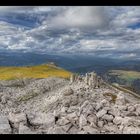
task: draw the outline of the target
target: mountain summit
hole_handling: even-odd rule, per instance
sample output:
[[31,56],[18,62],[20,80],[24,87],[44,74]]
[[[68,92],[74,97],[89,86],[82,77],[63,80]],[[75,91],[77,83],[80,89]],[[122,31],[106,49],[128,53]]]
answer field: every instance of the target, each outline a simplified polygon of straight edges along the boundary
[[[62,78],[51,77],[44,79],[38,79],[24,80],[24,85],[22,80],[4,81],[0,81],[0,106],[1,110],[0,121],[0,133],[3,134],[55,134],[131,134],[140,134],[140,102],[139,97],[114,87],[103,81],[103,79],[93,72],[90,73],[86,73],[86,75],[71,75],[70,80]],[[20,82],[22,83],[19,87]]]

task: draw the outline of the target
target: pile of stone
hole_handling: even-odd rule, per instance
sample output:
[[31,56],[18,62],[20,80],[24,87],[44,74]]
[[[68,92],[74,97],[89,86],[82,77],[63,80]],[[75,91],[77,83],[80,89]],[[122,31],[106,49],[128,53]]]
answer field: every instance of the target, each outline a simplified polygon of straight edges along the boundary
[[[140,134],[140,101],[134,97],[128,96],[128,94],[121,91],[118,91],[102,86],[103,81],[94,73],[89,73],[84,76],[71,76],[70,84],[68,83],[60,88],[58,90],[55,86],[55,90],[47,91],[44,93],[39,95],[41,98],[35,98],[32,103],[31,100],[22,103],[23,105],[15,106],[20,110],[13,110],[9,109],[8,115],[0,114],[0,134],[62,134]],[[29,104],[36,105],[34,111],[30,109]],[[35,111],[37,107],[39,111]],[[104,96],[108,94],[110,96]],[[3,111],[6,108],[2,108]],[[40,106],[37,104],[40,103]],[[44,108],[45,105],[46,111]]]
[[80,82],[84,82],[85,84],[90,86],[94,88],[100,88],[100,87],[103,83],[103,79],[94,72],[89,72],[91,73],[86,73],[85,76],[81,75],[78,75],[72,74],[70,78],[70,83]]

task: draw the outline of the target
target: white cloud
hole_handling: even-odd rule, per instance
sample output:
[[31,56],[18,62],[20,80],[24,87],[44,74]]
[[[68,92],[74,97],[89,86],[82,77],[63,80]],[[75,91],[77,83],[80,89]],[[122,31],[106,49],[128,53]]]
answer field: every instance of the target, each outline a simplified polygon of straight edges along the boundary
[[[119,52],[121,57],[136,57],[140,50],[140,27],[134,30],[126,26],[131,25],[140,22],[140,12],[139,7],[11,7],[15,14],[18,13],[22,14],[23,12],[27,16],[37,16],[37,20],[43,21],[39,25],[29,29],[25,29],[22,25],[17,26],[7,21],[4,21],[0,18],[0,49],[19,50],[23,49],[27,51],[50,52],[60,53],[61,52],[78,53],[78,52],[82,53],[86,52],[91,53],[102,52],[98,55],[106,56],[111,57],[117,52],[117,56]],[[0,7],[0,17],[2,14],[10,12],[10,7]],[[25,12],[28,11],[28,14]],[[124,53],[124,55],[121,54]]]
[[105,11],[104,7],[86,6],[81,6],[79,7],[69,7],[66,9],[64,9],[60,12],[54,17],[51,18],[48,22],[50,25],[51,26],[58,28],[63,28],[70,27],[77,28],[75,27],[95,28],[100,28],[106,26],[108,21],[108,18]]

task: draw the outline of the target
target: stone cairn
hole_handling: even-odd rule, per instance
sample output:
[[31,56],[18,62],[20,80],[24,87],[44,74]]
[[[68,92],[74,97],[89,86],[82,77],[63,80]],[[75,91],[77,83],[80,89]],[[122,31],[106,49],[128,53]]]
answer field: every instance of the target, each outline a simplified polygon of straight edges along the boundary
[[83,82],[87,85],[94,88],[100,88],[101,84],[102,86],[103,81],[101,77],[99,76],[94,72],[89,72],[91,73],[86,73],[85,76],[81,75],[78,75],[72,74],[70,78],[70,84],[75,83],[73,82],[79,83]]

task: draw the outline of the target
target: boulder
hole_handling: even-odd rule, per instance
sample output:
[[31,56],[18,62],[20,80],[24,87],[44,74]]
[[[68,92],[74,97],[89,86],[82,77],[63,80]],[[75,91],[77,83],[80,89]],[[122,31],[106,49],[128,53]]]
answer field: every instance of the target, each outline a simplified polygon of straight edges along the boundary
[[87,116],[87,120],[88,122],[96,124],[97,120],[97,116],[94,114],[90,114],[92,115]]
[[127,107],[127,109],[130,113],[131,112],[135,111],[136,108],[132,105],[131,105]]
[[119,105],[125,105],[126,103],[125,97],[124,96],[122,92],[119,92],[117,96],[116,101],[115,103]]
[[77,116],[76,112],[74,112],[66,115],[66,119],[67,119],[71,121],[76,120],[78,120],[78,116]]
[[90,126],[85,126],[84,125],[83,130],[89,134],[99,134],[101,132],[95,128],[94,128]]
[[111,115],[106,114],[102,116],[102,119],[104,119],[108,121],[108,122],[113,121],[114,117]]
[[117,133],[119,134],[120,132],[117,126],[112,124],[113,125],[110,125],[106,124],[105,126],[104,124],[104,129],[110,132]]
[[66,97],[68,98],[64,98],[62,102],[63,106],[65,107],[69,107],[71,103],[71,97]]
[[98,118],[100,118],[107,113],[107,111],[103,109],[99,111],[98,111],[96,115],[97,115]]
[[140,127],[128,126],[130,127],[124,127],[123,130],[123,134],[140,134]]
[[7,117],[3,116],[0,116],[0,134],[10,134],[12,131],[8,121]]
[[110,114],[114,116],[120,116],[121,114],[120,110],[117,108],[111,108],[108,112],[108,114]]
[[4,96],[1,97],[1,102],[2,104],[6,104],[7,102],[7,98]]
[[55,116],[51,113],[46,113],[48,114],[44,113],[39,113],[34,115],[36,116],[32,119],[29,119],[30,123],[35,126],[39,126],[44,125],[47,127],[49,127],[55,124]]
[[94,110],[93,106],[90,104],[89,104],[83,108],[82,113],[87,116],[93,114]]
[[66,133],[61,127],[57,127],[57,126],[53,128],[49,128],[47,134],[66,134]]
[[18,133],[21,134],[35,134],[35,132],[34,132],[28,127],[22,123],[19,124],[19,129]]
[[135,106],[137,114],[140,115],[140,104],[136,104]]
[[87,125],[87,120],[82,113],[79,119],[79,124],[80,130],[83,126]]
[[62,93],[64,96],[68,96],[73,94],[73,91],[70,87],[65,89],[62,91]]
[[77,105],[78,103],[78,97],[76,96],[72,96],[71,98],[70,105],[73,106]]
[[78,130],[75,126],[73,126],[69,129],[68,134],[77,134],[79,132],[79,128]]
[[69,130],[72,126],[72,125],[73,124],[69,123],[63,126],[61,126],[65,132],[68,132]]
[[60,119],[58,119],[57,124],[61,126],[63,126],[71,122],[67,119],[63,117]]
[[122,124],[120,125],[127,126],[132,125],[134,120],[130,117],[123,117],[125,118],[119,117],[115,117],[113,121],[114,123],[114,124],[118,125]]
[[12,113],[10,112],[8,116],[9,121],[11,122],[14,128],[18,129],[20,123],[22,122],[23,124],[27,124],[27,120],[26,115],[25,113]]
[[97,126],[101,128],[103,127],[104,123],[104,121],[98,121]]
[[119,125],[123,122],[123,118],[119,116],[115,116],[114,120],[113,118],[113,123],[117,125]]

